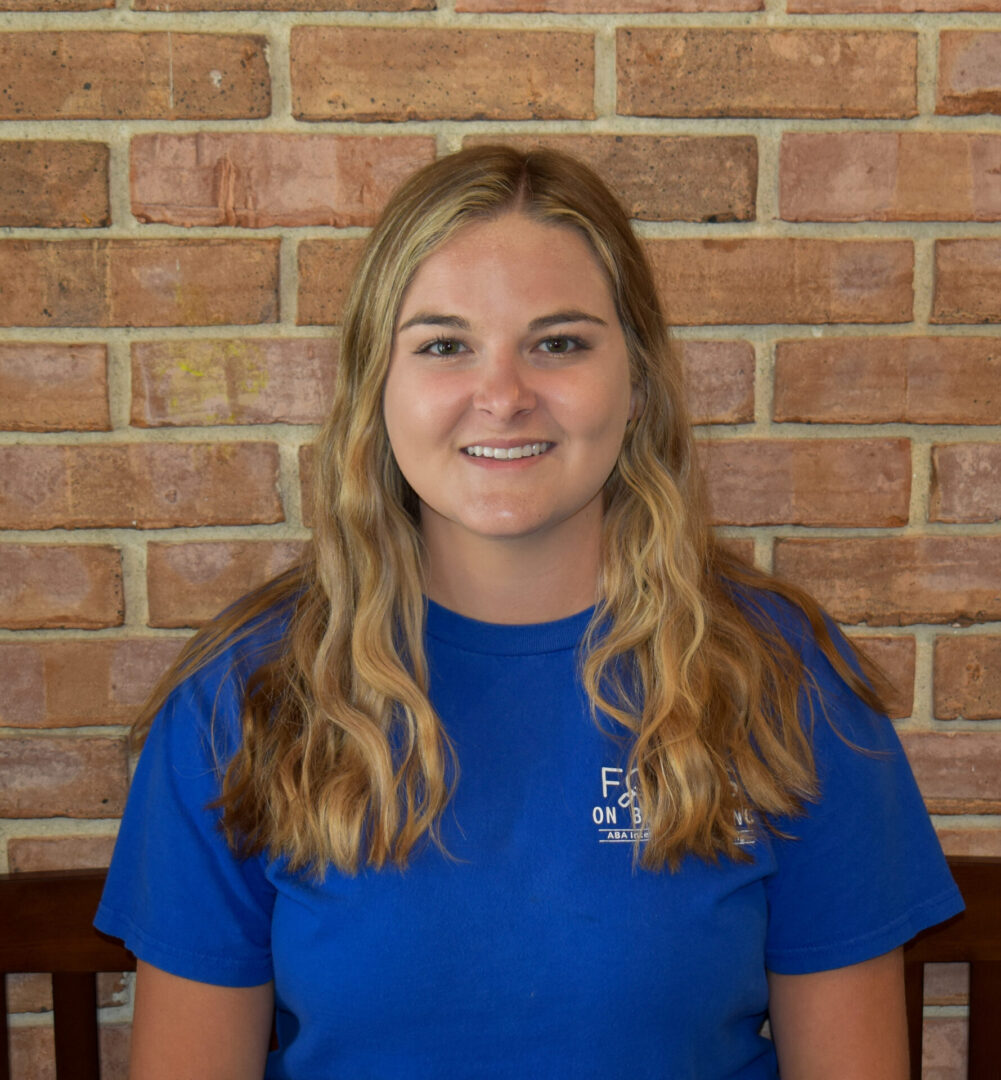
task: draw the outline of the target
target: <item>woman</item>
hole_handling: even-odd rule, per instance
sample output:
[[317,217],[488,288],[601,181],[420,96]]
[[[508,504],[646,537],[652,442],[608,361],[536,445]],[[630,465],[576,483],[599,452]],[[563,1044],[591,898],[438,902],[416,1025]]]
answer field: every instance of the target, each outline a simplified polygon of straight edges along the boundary
[[961,906],[896,738],[850,648],[808,598],[744,566],[712,539],[675,363],[649,271],[624,214],[590,170],[558,154],[492,147],[463,151],[423,169],[395,195],[369,240],[345,316],[336,399],[317,448],[314,545],[308,561],[238,604],[192,641],[139,724],[147,736],[97,925],[124,938],[140,959],[133,1040],[134,1077],[599,1077],[776,1077],[797,1080],[907,1076],[900,944]]

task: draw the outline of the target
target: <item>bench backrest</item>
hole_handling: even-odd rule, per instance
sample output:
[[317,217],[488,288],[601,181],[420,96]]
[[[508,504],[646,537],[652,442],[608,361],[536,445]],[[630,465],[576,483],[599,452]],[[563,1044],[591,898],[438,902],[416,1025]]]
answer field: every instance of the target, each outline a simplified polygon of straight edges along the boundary
[[[52,973],[56,1076],[76,1080],[99,1080],[96,973],[135,970],[135,959],[120,943],[97,932],[91,924],[104,881],[103,869],[0,875],[0,973]],[[912,1080],[920,1080],[924,963],[929,962],[967,962],[970,966],[968,1080],[999,1080],[1001,1076],[1001,858],[950,858],[950,866],[967,903],[967,911],[949,922],[920,935],[904,949]],[[6,1022],[0,1026],[0,1080],[9,1080],[9,1052]],[[0,978],[0,1003],[6,1016],[6,995]]]

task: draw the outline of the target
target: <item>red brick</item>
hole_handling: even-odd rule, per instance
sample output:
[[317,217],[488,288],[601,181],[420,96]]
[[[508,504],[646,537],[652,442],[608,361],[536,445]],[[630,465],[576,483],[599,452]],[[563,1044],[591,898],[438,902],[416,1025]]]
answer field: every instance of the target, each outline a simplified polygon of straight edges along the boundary
[[22,529],[101,527],[163,528],[217,524],[270,523],[284,520],[278,489],[278,448],[272,443],[243,442],[237,443],[180,444],[173,443],[57,446],[41,445],[0,447],[0,527]]
[[107,376],[107,348],[100,344],[72,345],[45,343],[0,343],[0,429],[23,431],[106,430],[110,428]]
[[944,720],[963,718],[969,720],[1001,719],[1001,636],[993,635],[963,636],[941,636],[936,638],[934,650],[935,717]]
[[833,539],[777,539],[775,547],[775,566],[777,574],[809,589],[837,620],[848,623],[866,622],[872,626],[922,623],[976,622],[1001,618],[1001,536],[895,536]]
[[104,868],[109,865],[115,842],[115,836],[78,835],[12,838],[7,843],[8,864],[11,872],[21,872],[75,869]]
[[1001,186],[996,179],[1001,169],[1001,135],[948,132],[843,132],[839,133],[786,133],[782,139],[780,175],[780,212],[783,219],[795,221],[926,220],[1001,221]]
[[1001,239],[969,239],[965,240],[938,240],[935,244],[935,287],[932,319],[933,323],[990,323],[1001,322]]
[[913,307],[913,245],[908,241],[737,238],[730,240],[694,239],[648,240],[646,244],[670,322],[679,325],[802,323],[893,323],[911,320]]
[[79,141],[11,141],[0,141],[0,225],[16,227],[98,227],[110,224],[108,177],[109,150],[105,144]]
[[183,637],[149,637],[128,639],[29,640],[0,643],[0,684],[8,690],[4,701],[0,702],[0,725],[35,728],[130,723],[156,682],[178,653]]
[[866,656],[878,666],[886,677],[893,692],[887,703],[888,715],[894,719],[902,719],[912,715],[916,656],[916,644],[913,636],[893,636],[853,635],[851,640]]
[[952,732],[903,732],[899,733],[928,809],[933,813],[998,813],[1001,809],[1001,732],[986,733]]
[[291,29],[292,114],[299,120],[354,120],[365,121],[509,119],[588,119],[594,116],[594,40],[592,34],[573,31],[520,31],[429,27],[301,26]]
[[336,366],[336,344],[328,338],[278,340],[250,338],[145,342],[132,344],[132,425],[142,427],[233,424],[313,424],[321,422],[329,409]]
[[5,71],[5,88],[0,97],[0,119],[174,119],[181,120],[254,118],[270,115],[270,81],[264,37],[249,35],[67,31],[31,31],[0,34],[0,70]]
[[168,326],[269,323],[277,321],[279,240],[189,240],[157,239],[141,240],[0,241],[0,326]]
[[147,573],[150,626],[190,627],[204,624],[235,600],[289,567],[304,555],[305,542],[296,540],[268,541],[243,541],[180,543],[153,543],[148,546]]
[[783,422],[856,423],[1001,424],[1001,339],[982,337],[831,338],[779,342],[775,353],[773,419]]
[[852,527],[901,525],[907,523],[910,491],[910,444],[908,439],[850,440],[797,439],[793,440],[721,439],[700,443],[700,453],[709,486],[715,524],[734,525],[792,524]]
[[114,0],[0,0],[0,12],[29,11],[90,11],[114,7]]
[[983,827],[959,828],[938,829],[939,838],[947,855],[954,856],[964,856],[968,855],[1001,858],[1001,831],[995,828]]
[[[661,221],[675,220],[720,222],[754,220],[757,183],[757,140],[750,136],[705,137],[638,135],[550,135],[546,136],[504,136],[504,143],[523,149],[547,147],[573,155],[591,165],[607,182],[633,219]],[[497,137],[477,136],[464,139],[464,146],[495,142]]]
[[540,12],[552,12],[562,14],[636,13],[647,14],[666,12],[719,12],[758,11],[764,8],[764,0],[457,0],[455,10],[461,12],[535,13]]
[[675,343],[684,369],[691,421],[699,424],[751,422],[754,417],[755,360],[753,347],[748,341],[686,341]]
[[626,28],[617,31],[618,113],[626,115],[687,117],[746,116],[797,117],[909,117],[916,114],[917,39],[915,33],[879,31],[684,28]]
[[969,974],[968,964],[963,963],[931,963],[924,966],[924,1000],[926,1005],[957,1005],[966,1004],[968,1000]]
[[54,736],[47,738],[32,737],[0,739],[0,768],[5,782],[0,791],[0,816],[12,818],[48,818],[52,817],[105,818],[121,816],[128,785],[127,744],[125,739]]
[[857,13],[884,13],[888,14],[922,12],[947,13],[965,11],[1001,11],[1001,0],[787,0],[787,11],[791,13],[816,14]]
[[951,115],[1001,113],[1001,32],[973,30],[944,30],[940,33],[939,52],[939,71],[936,113]]
[[932,447],[932,482],[929,520],[949,522],[990,522],[1001,520],[1001,443],[961,443]]
[[412,172],[435,158],[434,137],[375,137],[203,132],[179,135],[163,134],[137,136],[132,142],[131,167],[132,212],[140,221],[189,226],[223,225],[256,228],[305,225],[358,226],[373,225],[391,192]]
[[962,1080],[967,1077],[968,1023],[963,1016],[929,1016],[923,1020],[922,1061],[923,1077],[933,1080]]
[[301,325],[327,325],[339,323],[364,242],[361,238],[338,240],[306,240],[300,243],[298,250],[298,274],[299,284],[297,314],[297,323]]
[[121,624],[125,615],[120,554],[116,548],[100,545],[76,545],[70,546],[1,544],[0,549],[0,627],[11,629],[49,628],[70,628],[93,629]]
[[133,0],[132,6],[134,10],[151,11],[374,11],[425,11],[434,10],[436,6],[435,0]]

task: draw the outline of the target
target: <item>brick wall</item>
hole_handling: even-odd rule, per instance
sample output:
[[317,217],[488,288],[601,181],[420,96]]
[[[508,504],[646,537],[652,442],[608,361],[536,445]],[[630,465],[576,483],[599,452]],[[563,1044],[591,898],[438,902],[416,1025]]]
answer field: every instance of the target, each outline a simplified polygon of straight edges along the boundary
[[[417,165],[470,141],[552,142],[592,161],[621,193],[648,245],[687,363],[719,525],[763,564],[809,586],[898,680],[894,714],[948,851],[1001,854],[1001,336],[1001,20],[1000,0],[444,0],[113,0],[0,0],[0,489],[0,870],[89,865],[106,861],[127,785],[124,725],[189,628],[296,556],[306,535],[301,482],[308,442],[329,396],[342,294],[359,244],[392,186]],[[962,1039],[957,972],[941,972],[930,1039],[937,1077],[957,1075]],[[15,1040],[23,1077],[44,1066],[47,1032],[25,1020]],[[37,982],[19,981],[13,1007],[27,1014],[47,1007]],[[107,1047],[117,1061],[124,1040],[109,1027]],[[105,1003],[118,1009],[122,988],[107,984]]]

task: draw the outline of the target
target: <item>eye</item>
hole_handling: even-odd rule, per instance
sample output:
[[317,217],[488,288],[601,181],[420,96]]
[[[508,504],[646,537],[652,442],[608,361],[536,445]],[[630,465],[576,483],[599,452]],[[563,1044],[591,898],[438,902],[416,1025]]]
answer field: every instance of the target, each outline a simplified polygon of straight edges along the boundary
[[566,335],[558,335],[544,338],[538,346],[545,352],[552,355],[565,355],[587,347],[585,343],[577,338]]
[[463,343],[455,339],[440,337],[426,343],[416,350],[418,354],[425,354],[442,357],[450,357],[458,355],[465,351],[466,347]]

